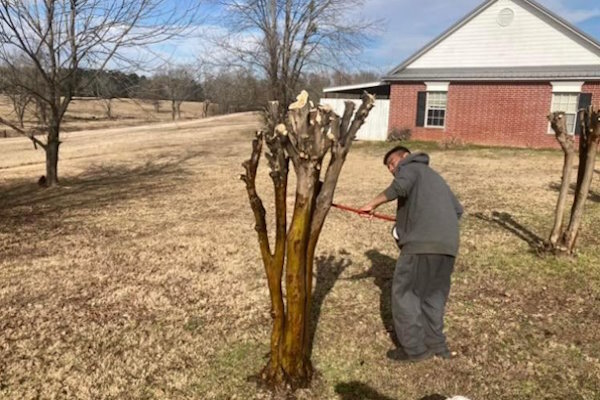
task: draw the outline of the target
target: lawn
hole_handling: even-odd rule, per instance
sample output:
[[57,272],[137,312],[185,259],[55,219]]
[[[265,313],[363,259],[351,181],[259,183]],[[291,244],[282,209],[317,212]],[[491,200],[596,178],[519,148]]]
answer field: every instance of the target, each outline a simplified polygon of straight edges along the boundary
[[[268,293],[245,189],[240,179],[242,161],[249,156],[252,133],[259,125],[256,115],[242,114],[146,131],[73,133],[65,136],[59,168],[63,186],[55,189],[40,190],[34,181],[44,173],[43,154],[22,139],[0,139],[0,337],[0,399],[263,399],[272,398],[248,379],[265,364],[270,330]],[[390,234],[390,223],[366,220],[332,209],[319,242],[314,299],[315,342],[312,358],[318,374],[311,388],[297,392],[297,399],[420,399],[463,394],[471,399],[600,399],[600,175],[595,176],[576,259],[537,255],[535,248],[549,233],[562,163],[560,152],[469,147],[443,150],[429,144],[411,143],[413,150],[425,149],[431,154],[433,167],[445,177],[467,209],[462,224],[462,242],[447,311],[447,332],[450,348],[458,354],[451,362],[434,359],[414,365],[399,365],[386,359],[385,352],[392,347],[390,300],[391,278],[398,253]],[[338,203],[360,206],[384,188],[391,178],[380,159],[388,144],[355,143],[335,192]],[[257,182],[272,217],[270,180],[264,167]],[[394,206],[389,204],[381,211],[392,214]]]

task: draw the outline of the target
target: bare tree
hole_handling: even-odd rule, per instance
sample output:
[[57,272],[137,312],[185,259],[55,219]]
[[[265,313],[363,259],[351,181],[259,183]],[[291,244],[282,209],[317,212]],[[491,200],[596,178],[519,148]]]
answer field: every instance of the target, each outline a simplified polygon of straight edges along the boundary
[[[136,49],[166,40],[180,33],[187,28],[196,14],[180,0],[176,3],[165,0],[34,0],[1,0],[0,5],[0,60],[8,67],[10,82],[34,96],[39,106],[47,111],[47,115],[40,119],[47,134],[45,142],[1,117],[0,123],[4,123],[30,139],[46,151],[46,181],[49,187],[58,183],[58,169],[61,123],[80,81],[79,69],[92,68],[102,72],[111,61],[130,61],[123,50]],[[35,68],[41,80],[34,84],[20,76],[18,68],[14,61],[25,57]]]
[[[374,105],[374,97],[365,93],[362,104],[353,119],[355,104],[348,101],[342,118],[325,106],[314,107],[309,100],[307,92],[303,91],[294,104],[290,105],[286,123],[277,125],[274,129],[268,129],[267,133],[259,132],[253,142],[251,158],[243,164],[246,172],[243,176],[255,219],[261,253],[268,280],[273,318],[270,359],[260,376],[271,387],[302,387],[310,382],[313,370],[310,360],[310,323],[314,256],[319,237],[332,202],[339,175],[355,136]],[[268,160],[275,193],[276,226],[275,247],[271,248],[265,217],[266,213],[262,201],[256,192],[256,175],[264,141],[270,151],[266,155]],[[289,162],[290,158],[296,175],[296,199],[290,228],[287,232],[286,201]],[[269,106],[271,126],[276,123],[279,113],[279,105],[273,101]],[[322,181],[321,172],[324,157],[329,154],[329,162]],[[286,306],[282,291],[284,264],[285,270]]]
[[10,86],[5,93],[12,103],[13,109],[18,120],[20,128],[24,129],[24,122],[25,114],[27,107],[31,102],[32,98],[31,94],[27,91],[17,86]]
[[380,75],[375,72],[369,71],[359,71],[354,73],[336,70],[332,75],[333,84],[337,86],[348,85],[359,83],[371,82],[378,80]]
[[302,72],[309,67],[337,64],[352,59],[362,47],[367,39],[367,32],[374,26],[372,21],[352,19],[351,14],[363,4],[363,0],[217,0],[226,14],[222,18],[228,33],[226,38],[220,38],[219,45],[237,62],[259,71],[265,76],[268,82],[270,99],[279,102],[280,113],[283,114],[297,91]]
[[202,95],[202,91],[201,87],[195,78],[193,69],[190,67],[178,66],[180,67],[170,68],[165,72],[154,77],[164,99],[171,102],[172,120],[181,119],[181,106],[184,101],[193,100],[197,100]]
[[92,82],[93,90],[95,97],[101,101],[105,111],[106,118],[113,119],[112,104],[114,99],[118,97],[119,86],[114,78],[111,74],[103,73],[99,74],[96,74],[94,81]]
[[575,187],[575,194],[568,225],[564,226],[564,217],[573,166],[575,157],[574,138],[567,134],[565,112],[555,112],[548,117],[558,140],[565,154],[561,186],[555,214],[555,221],[549,241],[550,248],[555,251],[572,254],[574,251],[584,211],[584,206],[587,199],[593,178],[596,156],[600,139],[600,111],[596,110],[591,106],[584,110],[580,110],[578,117],[580,121],[579,162],[577,180]]
[[222,112],[226,113],[231,112],[254,110],[258,110],[262,109],[268,100],[267,90],[268,91],[266,82],[256,77],[250,70],[243,68],[238,68],[231,70],[223,70],[216,73],[206,74],[203,81],[204,94],[206,99],[213,103],[217,103]]
[[161,87],[160,82],[153,78],[148,79],[144,79],[136,90],[136,96],[144,101],[149,102],[153,107],[156,114],[160,113],[161,109],[162,88]]
[[[25,128],[24,119],[27,108],[33,99],[31,93],[25,89],[17,85],[10,79],[11,71],[5,67],[1,67],[0,70],[1,77],[0,78],[1,83],[0,86],[1,92],[7,96],[11,103],[20,128]],[[28,80],[35,80],[35,68],[23,58],[19,60],[15,60],[13,65],[18,69],[19,76],[20,76]]]

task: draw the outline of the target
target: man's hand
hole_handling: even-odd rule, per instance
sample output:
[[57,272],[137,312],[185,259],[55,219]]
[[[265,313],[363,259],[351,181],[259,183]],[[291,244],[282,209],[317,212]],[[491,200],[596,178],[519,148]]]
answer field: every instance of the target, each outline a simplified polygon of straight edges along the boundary
[[389,201],[386,197],[384,192],[377,196],[372,200],[368,203],[359,209],[359,210],[367,215],[372,215],[377,207]]
[[361,212],[367,214],[372,214],[374,211],[376,207],[375,207],[369,203],[366,205],[365,205],[358,210]]

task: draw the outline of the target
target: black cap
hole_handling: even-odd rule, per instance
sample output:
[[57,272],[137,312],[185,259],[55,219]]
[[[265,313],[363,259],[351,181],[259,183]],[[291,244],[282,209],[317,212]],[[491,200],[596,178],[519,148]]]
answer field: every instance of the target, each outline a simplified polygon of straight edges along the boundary
[[386,153],[383,159],[383,164],[386,165],[387,165],[388,158],[393,154],[397,152],[406,153],[410,154],[411,153],[409,149],[407,147],[403,146],[397,146],[393,148]]

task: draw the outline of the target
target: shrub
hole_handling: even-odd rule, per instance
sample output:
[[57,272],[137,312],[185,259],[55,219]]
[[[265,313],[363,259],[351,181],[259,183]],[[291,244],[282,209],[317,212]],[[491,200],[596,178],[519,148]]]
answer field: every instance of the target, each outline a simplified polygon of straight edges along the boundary
[[449,150],[454,149],[461,148],[465,146],[465,144],[463,140],[457,137],[453,136],[450,136],[445,138],[439,142],[439,146],[444,150]]
[[394,127],[388,134],[388,141],[407,141],[411,139],[412,133],[411,129],[409,128],[398,128]]

